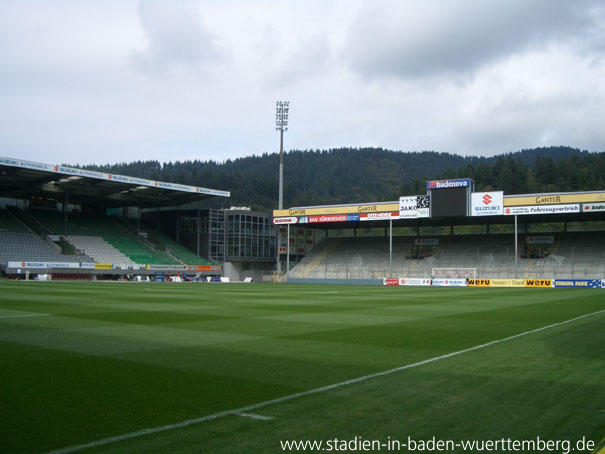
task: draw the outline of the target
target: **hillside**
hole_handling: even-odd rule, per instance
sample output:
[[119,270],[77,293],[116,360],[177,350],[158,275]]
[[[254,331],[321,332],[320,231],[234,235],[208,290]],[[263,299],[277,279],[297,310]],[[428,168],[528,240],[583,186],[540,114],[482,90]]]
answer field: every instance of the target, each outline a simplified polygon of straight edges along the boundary
[[[436,152],[403,152],[372,148],[346,148],[327,150],[293,150],[286,153],[284,159],[284,206],[296,206],[395,200],[401,195],[425,193],[424,184],[427,179],[470,177],[476,181],[476,189],[498,189],[513,193],[589,190],[605,188],[605,152],[593,153],[567,147],[551,147],[526,150],[488,158],[463,156]],[[141,161],[111,165],[85,166],[90,169],[231,191],[230,205],[244,205],[260,210],[269,210],[277,207],[279,156],[277,152],[221,162],[209,161],[192,161],[161,163],[154,161]],[[210,205],[224,202],[211,200]]]

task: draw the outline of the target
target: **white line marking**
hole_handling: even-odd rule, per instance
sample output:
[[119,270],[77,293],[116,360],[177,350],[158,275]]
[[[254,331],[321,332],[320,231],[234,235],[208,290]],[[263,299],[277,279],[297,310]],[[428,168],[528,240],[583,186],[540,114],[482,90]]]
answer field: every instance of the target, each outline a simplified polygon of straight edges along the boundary
[[320,393],[384,376],[421,366],[498,344],[543,331],[599,314],[605,313],[605,309],[567,320],[531,330],[507,337],[432,358],[414,363],[348,380],[333,384],[277,398],[263,402],[232,410],[227,410],[209,415],[172,424],[153,428],[149,428],[114,437],[105,438],[81,445],[68,447],[53,451],[47,454],[66,454],[80,451],[86,449],[102,446],[126,440],[167,431],[221,418],[227,416],[244,414],[257,409],[311,395]]
[[0,315],[0,318],[14,318],[33,317],[40,317],[49,316],[52,314],[31,314],[27,315],[5,315],[7,316]]
[[273,420],[273,417],[269,417],[255,414],[247,413],[238,413],[237,416],[251,418],[253,419],[266,421]]
[[0,313],[3,312],[14,312],[19,314],[17,315],[0,315],[0,318],[9,318],[28,317],[50,316],[51,316],[51,314],[41,313],[34,313],[23,311],[4,309],[0,309]]

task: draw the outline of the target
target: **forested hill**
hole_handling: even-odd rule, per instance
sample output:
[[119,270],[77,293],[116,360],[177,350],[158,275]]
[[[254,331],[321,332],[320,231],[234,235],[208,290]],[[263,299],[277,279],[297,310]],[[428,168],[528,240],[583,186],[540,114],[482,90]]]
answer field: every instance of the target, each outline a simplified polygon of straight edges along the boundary
[[[399,196],[425,193],[424,182],[431,179],[469,177],[475,180],[477,190],[491,189],[504,190],[506,194],[521,193],[605,189],[605,152],[591,153],[567,147],[551,147],[527,150],[493,157],[465,157],[446,153],[428,152],[402,152],[373,148],[347,148],[317,151],[288,151],[284,158],[284,207],[296,206],[397,200]],[[141,161],[112,165],[90,166],[86,168],[112,173],[231,191],[232,200],[210,202],[226,205],[248,206],[260,210],[271,210],[277,207],[279,155],[275,153],[229,160],[221,163],[210,161],[193,161],[161,163],[154,161]]]

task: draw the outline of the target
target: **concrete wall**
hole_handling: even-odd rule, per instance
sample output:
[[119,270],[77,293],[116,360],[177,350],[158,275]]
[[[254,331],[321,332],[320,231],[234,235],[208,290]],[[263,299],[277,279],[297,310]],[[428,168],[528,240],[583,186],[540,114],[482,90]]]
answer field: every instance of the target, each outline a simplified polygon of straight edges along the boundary
[[301,278],[290,278],[287,283],[306,284],[331,284],[354,285],[383,285],[383,279],[323,279]]

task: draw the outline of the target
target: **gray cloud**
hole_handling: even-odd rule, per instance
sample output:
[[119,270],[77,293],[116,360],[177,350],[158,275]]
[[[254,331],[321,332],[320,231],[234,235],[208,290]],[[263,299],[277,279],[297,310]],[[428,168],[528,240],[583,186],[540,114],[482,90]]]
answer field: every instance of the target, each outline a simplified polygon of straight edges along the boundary
[[511,55],[546,46],[552,43],[574,40],[587,43],[596,12],[589,9],[596,1],[540,0],[465,0],[459,1],[427,0],[422,2],[369,2],[361,9],[355,22],[351,28],[344,52],[345,57],[351,67],[366,76],[391,76],[405,78],[431,77],[445,74],[466,75],[489,63]]
[[210,61],[222,58],[224,51],[218,42],[218,38],[211,33],[202,20],[199,10],[193,2],[186,0],[180,0],[168,2],[160,0],[141,0],[138,11],[141,23],[147,38],[147,48],[142,51],[137,50],[132,52],[131,58],[136,66],[151,72],[161,72],[177,68],[186,68],[198,70]]

